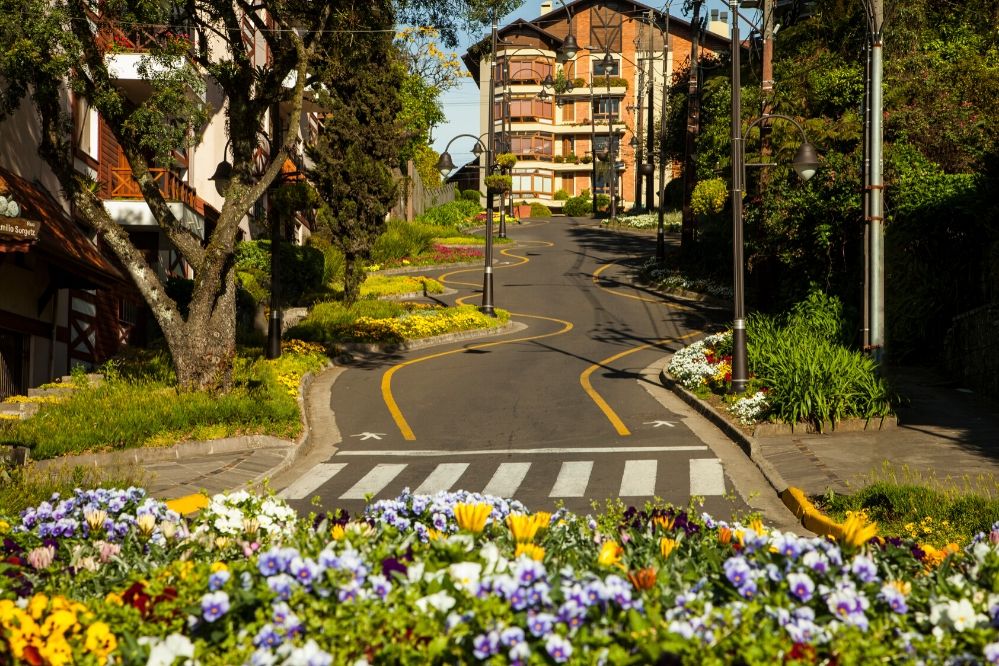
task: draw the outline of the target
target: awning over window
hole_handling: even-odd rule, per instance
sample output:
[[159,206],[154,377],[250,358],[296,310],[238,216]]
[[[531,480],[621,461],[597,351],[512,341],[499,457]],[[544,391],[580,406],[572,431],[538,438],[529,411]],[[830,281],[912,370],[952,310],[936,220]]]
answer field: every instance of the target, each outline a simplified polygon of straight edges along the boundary
[[121,272],[104,256],[98,248],[43,189],[0,167],[0,235],[0,252],[32,252],[43,256],[63,273],[79,279],[80,283],[98,287],[107,287],[128,282]]

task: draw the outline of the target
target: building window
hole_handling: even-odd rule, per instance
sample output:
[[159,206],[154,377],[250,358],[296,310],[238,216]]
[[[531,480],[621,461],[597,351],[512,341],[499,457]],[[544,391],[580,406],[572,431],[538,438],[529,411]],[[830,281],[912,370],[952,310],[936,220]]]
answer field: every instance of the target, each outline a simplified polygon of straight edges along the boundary
[[593,115],[595,120],[614,120],[618,119],[620,110],[620,98],[611,98],[602,97],[593,100]]
[[598,58],[594,58],[592,64],[592,70],[594,77],[599,76],[620,76],[620,61],[614,59],[613,64],[605,65],[603,61],[603,57]]
[[553,156],[553,136],[550,134],[537,134],[515,133],[511,135],[511,152],[523,159],[538,159],[546,161],[550,161]]
[[527,83],[539,84],[549,75],[554,76],[552,65],[551,61],[540,59],[511,59],[507,66],[508,81],[512,84],[529,84]]
[[[513,98],[508,103],[509,118],[514,121],[526,122],[535,121],[540,121],[550,123],[554,121],[553,104],[550,100],[546,101],[539,100],[534,96]],[[500,115],[496,118],[501,118],[504,116]]]
[[512,176],[512,183],[513,193],[527,196],[550,195],[552,194],[553,179],[551,174],[519,174],[514,172]]
[[75,95],[74,100],[74,124],[77,148],[85,155],[95,160],[99,160],[99,117],[97,111],[91,107],[86,99],[81,95]]

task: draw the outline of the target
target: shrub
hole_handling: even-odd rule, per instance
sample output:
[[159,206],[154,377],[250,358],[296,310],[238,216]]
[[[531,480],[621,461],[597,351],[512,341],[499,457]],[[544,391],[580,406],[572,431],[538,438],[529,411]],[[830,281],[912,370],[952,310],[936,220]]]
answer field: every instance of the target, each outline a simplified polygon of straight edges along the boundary
[[[298,304],[302,302],[305,295],[319,290],[324,286],[325,268],[325,254],[318,248],[308,245],[304,246],[281,243],[280,248],[282,299],[285,303]],[[237,271],[253,272],[259,284],[262,277],[270,278],[270,240],[258,240],[256,241],[244,241],[238,244],[236,250],[236,265]]]
[[604,211],[608,209],[610,205],[610,196],[603,194],[597,194],[594,200],[594,206],[597,211]]
[[508,175],[498,174],[493,174],[485,177],[485,183],[488,189],[494,193],[507,192],[512,189],[512,177]]
[[728,187],[725,181],[720,178],[698,181],[691,196],[691,208],[694,214],[702,217],[720,213],[724,208],[728,195]]
[[381,264],[392,261],[398,261],[424,253],[431,249],[436,235],[436,228],[425,224],[407,222],[403,220],[394,219],[389,221],[386,231],[376,240],[371,253],[371,261],[377,264]]
[[563,212],[566,216],[573,217],[584,217],[589,216],[592,212],[592,204],[588,197],[578,196],[567,199],[563,208]]
[[515,166],[518,160],[517,156],[512,153],[502,153],[496,156],[496,164],[502,169],[507,170]]
[[530,203],[531,212],[530,217],[551,217],[552,213],[550,209],[545,205],[540,203]]
[[469,226],[474,217],[482,210],[478,200],[478,192],[472,191],[475,195],[474,201],[463,198],[436,206],[428,209],[414,220],[415,222],[443,227],[453,227],[459,230],[465,226]]
[[473,202],[478,205],[480,201],[481,196],[479,191],[475,190],[465,190],[460,192],[460,196],[462,200],[467,201]]
[[555,192],[554,196],[554,200],[559,201],[564,201],[570,198],[569,193],[564,189],[560,189]]

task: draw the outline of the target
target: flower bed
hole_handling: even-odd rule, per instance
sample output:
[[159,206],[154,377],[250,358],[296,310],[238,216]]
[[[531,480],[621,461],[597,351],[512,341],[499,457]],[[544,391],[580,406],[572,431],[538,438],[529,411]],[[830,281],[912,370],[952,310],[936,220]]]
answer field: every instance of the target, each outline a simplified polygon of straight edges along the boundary
[[396,260],[392,259],[387,259],[380,263],[369,267],[372,271],[411,266],[428,266],[481,261],[484,256],[484,251],[475,248],[453,247],[439,244],[435,244],[429,252]]
[[56,498],[0,524],[4,533],[0,594],[0,661],[37,664],[89,663],[160,664],[235,664],[500,663],[504,664],[793,663],[999,663],[999,524],[966,548],[935,549],[909,541],[879,539],[861,516],[850,516],[838,542],[771,531],[758,522],[724,522],[669,507],[582,517],[563,511],[531,514],[518,502],[459,492],[375,502],[356,520],[340,514],[299,519],[279,500],[240,493],[216,497],[205,511],[188,522],[136,488],[77,492],[71,498]]

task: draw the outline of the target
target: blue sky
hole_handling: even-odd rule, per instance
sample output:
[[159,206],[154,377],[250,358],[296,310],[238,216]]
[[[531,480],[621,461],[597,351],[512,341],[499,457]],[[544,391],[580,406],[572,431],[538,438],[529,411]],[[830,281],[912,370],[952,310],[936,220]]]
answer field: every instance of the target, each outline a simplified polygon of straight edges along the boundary
[[[479,90],[472,78],[465,78],[459,87],[447,92],[442,98],[444,112],[448,120],[434,130],[432,147],[440,153],[452,138],[463,133],[479,135]],[[505,25],[519,18],[531,20],[540,15],[539,9],[541,0],[526,0],[520,8],[502,19],[500,25]],[[464,139],[455,142],[450,152],[456,165],[461,166],[472,159],[471,149],[474,144],[470,139]],[[484,28],[479,33],[463,35],[459,47],[455,49],[459,56],[464,54],[468,47],[489,34],[489,28]],[[727,4],[720,0],[710,0],[707,4],[709,9],[727,9]],[[683,3],[673,0],[672,4],[676,6],[672,12],[673,16],[681,16],[679,6]],[[645,3],[654,6],[662,6],[657,1]]]

